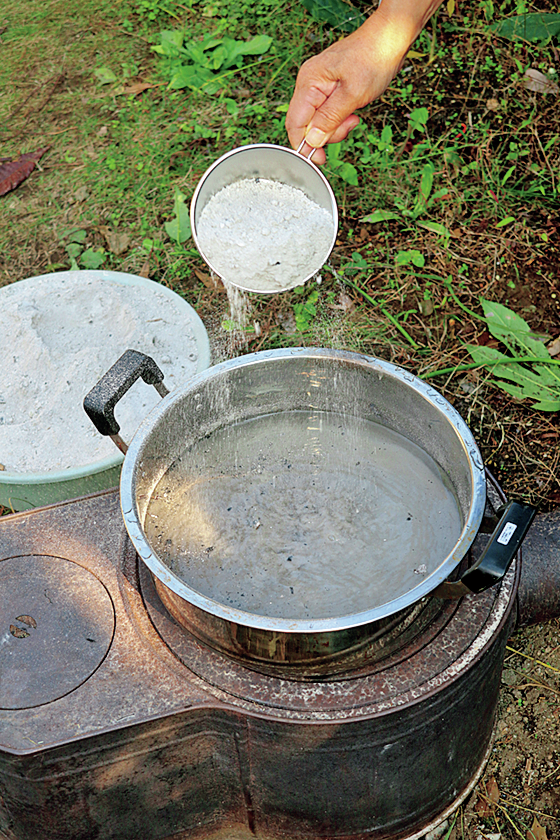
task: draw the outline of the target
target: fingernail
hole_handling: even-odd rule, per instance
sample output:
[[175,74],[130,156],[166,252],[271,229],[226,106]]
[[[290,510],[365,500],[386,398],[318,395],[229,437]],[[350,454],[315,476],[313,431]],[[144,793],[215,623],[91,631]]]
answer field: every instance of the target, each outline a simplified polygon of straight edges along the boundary
[[305,140],[308,145],[314,148],[320,148],[326,144],[327,138],[327,134],[323,131],[316,128],[311,128],[305,137]]

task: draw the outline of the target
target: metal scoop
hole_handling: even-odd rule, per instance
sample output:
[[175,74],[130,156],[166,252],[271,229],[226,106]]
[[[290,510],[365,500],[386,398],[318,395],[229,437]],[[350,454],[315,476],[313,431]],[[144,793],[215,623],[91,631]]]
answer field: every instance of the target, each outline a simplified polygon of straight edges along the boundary
[[[306,157],[291,149],[270,144],[253,144],[230,151],[217,160],[200,179],[192,198],[190,212],[193,241],[209,268],[228,283],[249,292],[274,293],[287,290],[303,284],[318,272],[327,260],[335,243],[338,230],[338,215],[335,197],[328,181],[319,169],[310,159],[314,150]],[[208,255],[201,244],[198,231],[201,214],[210,199],[223,188],[241,180],[260,178],[281,183],[300,190],[313,202],[327,211],[332,218],[333,227],[328,246],[314,257],[313,263],[306,266],[302,276],[292,276],[286,282],[271,288],[262,288],[255,280],[251,265],[243,265],[245,279],[241,282],[226,276]],[[263,240],[263,249],[269,244]]]

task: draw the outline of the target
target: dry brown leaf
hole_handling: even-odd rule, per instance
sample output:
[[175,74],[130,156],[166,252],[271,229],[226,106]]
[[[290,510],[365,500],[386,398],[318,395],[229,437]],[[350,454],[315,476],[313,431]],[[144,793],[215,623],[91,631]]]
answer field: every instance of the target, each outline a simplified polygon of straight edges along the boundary
[[336,310],[341,310],[346,313],[351,313],[355,308],[354,302],[351,297],[343,292],[341,292],[336,300],[339,301],[335,304],[330,304],[329,308]]
[[523,83],[525,88],[535,92],[556,94],[560,93],[560,89],[558,85],[547,76],[539,71],[532,68],[529,68],[525,73],[523,77]]
[[198,279],[203,283],[205,287],[213,291],[226,292],[225,288],[223,284],[218,277],[209,274],[196,269],[193,270]]
[[355,308],[355,304],[351,297],[343,292],[341,292],[338,298],[338,308],[339,308],[346,313],[352,312]]
[[0,167],[0,196],[4,195],[14,189],[30,175],[37,163],[50,147],[48,146],[33,152],[24,154],[15,160],[3,163]]
[[429,300],[423,300],[419,301],[418,306],[420,313],[425,317],[432,315],[434,311],[434,305],[432,300],[428,299]]
[[20,639],[28,637],[30,635],[28,631],[22,628],[20,628],[14,625],[10,625],[9,630],[12,636]]
[[557,356],[560,352],[560,337],[555,338],[547,347],[548,351],[551,356]]
[[74,201],[78,203],[85,201],[89,196],[89,192],[86,186],[82,185],[81,187],[76,190],[73,196]]
[[531,827],[527,832],[527,840],[548,840],[546,828],[540,825],[538,821],[535,816],[533,823]]
[[496,808],[500,795],[499,788],[493,775],[481,783],[479,796],[474,809],[479,816],[485,818],[491,816],[495,813]]
[[142,266],[141,270],[140,268],[139,276],[146,278],[149,278],[150,272],[150,267],[149,260],[146,260]]
[[150,83],[140,82],[136,82],[123,87],[123,93],[132,95],[136,96],[148,89],[158,86]]
[[108,245],[110,251],[116,255],[119,256],[125,252],[129,248],[130,242],[130,236],[125,233],[119,233],[110,229],[106,226],[101,226],[100,230],[104,237]]
[[499,102],[496,98],[491,98],[487,100],[486,104],[486,108],[490,111],[497,111],[499,108]]

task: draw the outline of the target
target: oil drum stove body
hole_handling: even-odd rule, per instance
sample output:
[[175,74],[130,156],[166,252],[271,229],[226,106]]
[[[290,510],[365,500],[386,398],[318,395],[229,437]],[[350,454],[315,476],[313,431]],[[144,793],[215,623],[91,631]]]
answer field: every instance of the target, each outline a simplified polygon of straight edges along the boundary
[[206,647],[179,627],[160,604],[147,569],[139,562],[124,529],[116,491],[4,518],[0,523],[0,603],[3,622],[0,683],[0,833],[10,840],[149,840],[195,838],[394,838],[419,836],[467,796],[479,776],[491,745],[505,644],[512,626],[519,565],[516,560],[500,586],[456,602],[443,602],[441,610],[386,657],[336,678],[302,682],[257,673]]

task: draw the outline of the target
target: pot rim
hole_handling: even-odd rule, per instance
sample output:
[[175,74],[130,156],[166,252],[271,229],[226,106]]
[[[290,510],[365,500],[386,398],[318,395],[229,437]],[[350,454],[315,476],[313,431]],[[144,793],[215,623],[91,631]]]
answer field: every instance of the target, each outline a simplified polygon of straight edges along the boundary
[[[122,468],[120,486],[121,509],[128,534],[140,557],[157,579],[184,600],[203,611],[229,622],[261,630],[290,633],[325,633],[344,630],[376,622],[410,606],[426,596],[447,579],[453,570],[463,559],[476,536],[483,516],[486,502],[486,477],[481,455],[470,429],[456,410],[442,395],[413,374],[400,367],[368,355],[342,350],[315,348],[286,348],[256,352],[225,361],[209,368],[194,376],[185,386],[170,393],[144,418],[129,446]],[[351,362],[399,379],[408,387],[413,389],[444,415],[454,430],[462,446],[470,471],[472,489],[469,509],[460,535],[453,548],[434,571],[407,592],[379,606],[362,612],[317,619],[296,619],[265,616],[230,607],[194,590],[168,568],[152,550],[144,534],[133,490],[135,473],[144,443],[169,407],[204,382],[217,377],[225,372],[272,359],[288,359],[294,357]]]

